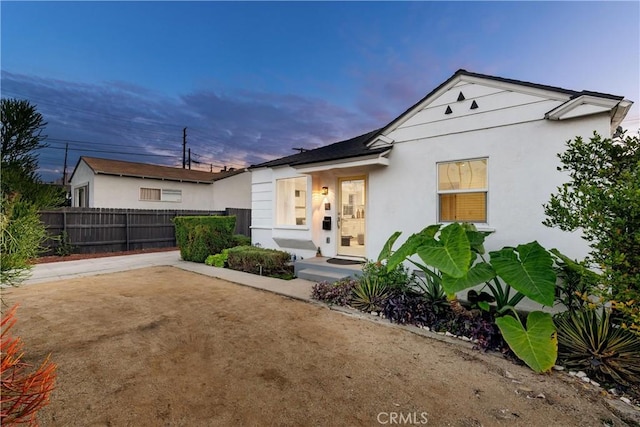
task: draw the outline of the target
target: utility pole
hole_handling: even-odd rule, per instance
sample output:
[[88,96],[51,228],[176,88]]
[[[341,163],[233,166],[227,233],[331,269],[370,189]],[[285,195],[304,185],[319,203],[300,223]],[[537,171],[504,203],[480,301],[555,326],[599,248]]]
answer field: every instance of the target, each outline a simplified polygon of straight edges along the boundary
[[213,170],[213,164],[210,164],[210,171],[212,174]]
[[188,152],[188,167],[190,171],[191,169],[191,150],[189,147]]
[[187,127],[183,128],[183,159],[182,164],[184,170],[186,167],[186,142],[187,144],[186,137],[186,133]]
[[64,162],[63,173],[62,182],[63,186],[66,185],[67,166],[68,148],[68,143],[66,143],[65,146],[65,151]]

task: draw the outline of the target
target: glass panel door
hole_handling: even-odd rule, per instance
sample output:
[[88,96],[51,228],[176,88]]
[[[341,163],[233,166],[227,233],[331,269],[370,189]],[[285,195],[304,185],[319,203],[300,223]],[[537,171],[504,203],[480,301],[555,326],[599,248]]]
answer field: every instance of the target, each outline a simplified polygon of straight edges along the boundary
[[339,180],[339,228],[338,255],[343,255],[361,257],[366,257],[365,245],[366,239],[365,233],[366,229],[365,223],[366,217],[366,198],[365,177],[359,177],[355,178],[345,178]]

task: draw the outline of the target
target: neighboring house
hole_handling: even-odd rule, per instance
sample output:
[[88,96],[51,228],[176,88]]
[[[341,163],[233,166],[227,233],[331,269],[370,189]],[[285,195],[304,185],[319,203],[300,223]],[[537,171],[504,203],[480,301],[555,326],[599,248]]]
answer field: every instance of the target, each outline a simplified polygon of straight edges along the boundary
[[82,156],[79,160],[70,179],[72,203],[74,207],[157,209],[212,210],[223,210],[227,208],[250,208],[250,190],[251,182],[250,173],[245,170],[234,170],[216,173],[139,163]]
[[584,91],[577,91],[480,74],[460,70],[385,127],[351,139],[279,159],[252,166],[252,243],[266,247],[286,250],[306,258],[315,255],[318,247],[324,256],[376,258],[386,240],[395,231],[403,231],[397,245],[429,224],[457,221],[475,223],[479,229],[493,232],[486,242],[488,250],[537,240],[547,248],[555,247],[573,257],[584,257],[588,248],[578,233],[568,233],[543,226],[543,205],[569,176],[557,171],[559,153],[565,150],[565,143],[579,135],[588,139],[595,131],[609,138],[627,113],[632,103],[620,96]]

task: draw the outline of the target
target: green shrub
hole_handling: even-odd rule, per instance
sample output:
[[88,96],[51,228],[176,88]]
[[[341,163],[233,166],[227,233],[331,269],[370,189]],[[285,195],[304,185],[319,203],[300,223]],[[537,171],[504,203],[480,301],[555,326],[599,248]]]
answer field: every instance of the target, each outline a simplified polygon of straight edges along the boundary
[[416,280],[413,274],[409,273],[409,269],[402,264],[398,264],[393,269],[388,270],[386,264],[380,261],[369,261],[362,267],[362,277],[365,278],[375,279],[383,286],[390,289],[399,290],[407,290],[415,284]]
[[567,173],[570,181],[562,184],[544,207],[547,218],[542,224],[551,227],[557,227],[565,231],[580,230],[583,239],[588,242],[591,249],[585,263],[601,271],[599,295],[610,301],[616,310],[611,315],[620,318],[622,327],[626,327],[640,335],[640,245],[640,135],[627,136],[623,133],[610,138],[604,138],[595,132],[588,141],[578,137],[568,142],[566,151],[558,155],[562,165],[559,170]]
[[267,276],[279,276],[284,275],[286,276],[291,274],[291,268],[290,263],[291,255],[287,252],[250,246],[239,246],[228,249],[228,268],[255,274],[259,274]]
[[210,255],[206,258],[205,263],[206,265],[221,268],[225,267],[225,263],[227,262],[228,256],[228,249],[224,249],[221,253],[213,255]]
[[71,255],[75,249],[75,246],[71,242],[70,238],[67,232],[63,231],[61,235],[59,235],[57,239],[58,239],[59,243],[55,250],[56,255],[64,257]]
[[47,235],[45,226],[40,220],[36,206],[30,202],[24,201],[18,195],[11,198],[3,197],[0,216],[1,235],[0,256],[1,263],[0,277],[2,285],[17,285],[27,277],[32,266],[31,262],[44,250],[41,246]]
[[251,237],[245,236],[241,234],[236,234],[233,236],[234,242],[234,246],[251,246]]
[[640,341],[637,335],[616,325],[612,324],[609,312],[603,307],[600,313],[594,309],[587,309],[571,312],[562,313],[554,318],[558,331],[558,358],[561,363],[569,368],[583,370],[592,378],[596,378],[600,381],[614,381],[619,384],[628,385],[640,383]]
[[209,255],[221,253],[225,249],[234,246],[234,241],[233,232],[235,229],[235,216],[183,216],[174,218],[176,234],[176,240],[180,250],[182,259],[186,261],[191,261],[203,263]]

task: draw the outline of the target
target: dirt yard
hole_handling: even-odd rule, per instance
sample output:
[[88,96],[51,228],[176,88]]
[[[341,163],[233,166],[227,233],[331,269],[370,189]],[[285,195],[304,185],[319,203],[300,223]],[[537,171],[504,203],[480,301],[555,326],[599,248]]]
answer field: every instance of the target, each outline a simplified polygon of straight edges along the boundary
[[42,426],[230,426],[234,425],[325,426],[415,425],[450,426],[581,426],[626,425],[607,409],[598,393],[576,381],[560,380],[560,374],[539,375],[500,358],[364,320],[352,318],[325,308],[169,267],[158,267],[67,281],[33,285],[2,291],[5,304],[20,303],[15,333],[23,337],[28,362],[38,363],[50,352],[58,367],[58,381],[50,405],[40,412],[39,419]]

